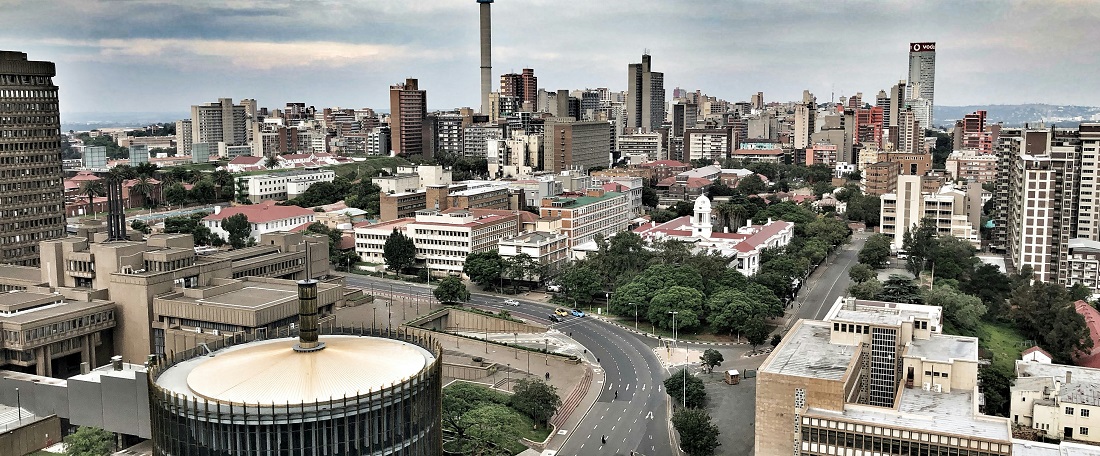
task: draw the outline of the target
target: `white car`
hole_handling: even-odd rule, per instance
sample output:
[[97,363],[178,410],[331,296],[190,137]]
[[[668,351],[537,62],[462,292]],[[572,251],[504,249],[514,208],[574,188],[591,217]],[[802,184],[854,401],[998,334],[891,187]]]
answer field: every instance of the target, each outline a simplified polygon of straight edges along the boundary
[[508,299],[503,302],[507,305],[519,307],[519,301],[514,299]]

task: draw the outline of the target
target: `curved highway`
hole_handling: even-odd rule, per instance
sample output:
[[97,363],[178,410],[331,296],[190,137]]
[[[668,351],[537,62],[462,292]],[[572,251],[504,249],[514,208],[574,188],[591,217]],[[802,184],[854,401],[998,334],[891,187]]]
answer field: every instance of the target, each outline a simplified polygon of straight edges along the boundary
[[[624,329],[586,317],[569,317],[564,322],[552,324],[553,328],[569,334],[596,359],[604,374],[604,383],[593,383],[593,387],[601,389],[598,399],[575,429],[568,429],[567,440],[555,451],[562,456],[599,454],[604,455],[674,455],[668,426],[667,397],[663,387],[666,371],[650,345]],[[505,306],[501,296],[472,292],[468,305],[493,310],[505,309],[516,316],[545,324],[554,307],[538,302],[520,300],[520,307]],[[345,280],[348,285],[367,289],[376,288],[403,294],[415,294],[427,291],[426,285],[386,280],[368,276],[348,275]],[[585,413],[584,408],[579,408],[573,413]]]

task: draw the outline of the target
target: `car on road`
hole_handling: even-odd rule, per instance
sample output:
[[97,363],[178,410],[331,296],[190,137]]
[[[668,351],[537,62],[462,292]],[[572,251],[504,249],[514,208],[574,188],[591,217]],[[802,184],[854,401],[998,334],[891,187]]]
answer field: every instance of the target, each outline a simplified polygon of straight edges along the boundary
[[512,306],[519,306],[519,301],[514,299],[508,299],[504,301],[504,304]]
[[554,314],[550,314],[549,316],[548,314],[548,320],[555,323],[565,321],[559,316]]
[[585,313],[584,312],[577,309],[572,309],[571,312],[572,315],[576,317],[584,317],[585,315]]
[[561,292],[563,289],[561,285],[553,284],[548,284],[546,288],[547,288],[547,291],[552,292]]
[[555,312],[554,310],[555,315],[563,317],[572,315],[570,314],[572,313],[566,310],[567,309],[561,308],[560,307],[555,309]]

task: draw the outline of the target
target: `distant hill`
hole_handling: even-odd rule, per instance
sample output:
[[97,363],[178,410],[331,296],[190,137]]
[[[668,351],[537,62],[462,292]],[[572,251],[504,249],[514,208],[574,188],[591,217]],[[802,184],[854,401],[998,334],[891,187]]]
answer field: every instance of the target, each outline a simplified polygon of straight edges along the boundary
[[173,122],[180,119],[190,118],[190,113],[154,112],[117,112],[109,113],[87,112],[61,112],[61,130],[66,133],[70,130],[85,131],[100,128],[135,127],[140,127],[160,122]]
[[1023,104],[1019,105],[985,105],[963,106],[935,106],[935,124],[947,127],[953,126],[956,120],[962,119],[965,115],[978,110],[987,110],[987,123],[1003,122],[1007,126],[1021,126],[1027,123],[1035,124],[1043,121],[1048,126],[1052,124],[1069,127],[1074,126],[1082,122],[1100,121],[1100,107],[1063,105],[1035,104]]

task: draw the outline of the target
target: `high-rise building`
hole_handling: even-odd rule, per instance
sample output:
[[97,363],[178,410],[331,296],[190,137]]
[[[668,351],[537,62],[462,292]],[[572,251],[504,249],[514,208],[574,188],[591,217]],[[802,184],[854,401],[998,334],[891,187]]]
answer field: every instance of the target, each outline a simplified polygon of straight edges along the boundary
[[672,105],[672,128],[670,132],[670,136],[677,137],[684,137],[685,130],[695,128],[697,121],[698,106],[694,103],[674,102]]
[[909,91],[907,100],[923,100],[927,105],[927,111],[920,119],[922,127],[931,128],[933,119],[935,67],[935,59],[936,51],[934,42],[927,42],[923,43],[910,43],[909,54]]
[[651,58],[649,54],[642,54],[642,63],[628,64],[628,89],[626,106],[627,112],[627,130],[641,128],[647,131],[654,131],[659,128],[665,117],[665,93],[663,83],[663,73],[651,71]]
[[192,144],[201,142],[210,144],[223,143],[230,145],[247,145],[248,135],[246,107],[242,105],[234,105],[231,98],[219,98],[218,102],[191,106],[191,112]]
[[538,91],[537,78],[534,74],[534,70],[529,68],[524,68],[520,74],[512,73],[501,75],[500,88],[501,95],[515,97],[520,111],[524,109],[524,103],[529,103],[533,110],[537,103],[537,99]]
[[426,92],[418,88],[418,79],[408,78],[404,84],[398,84],[390,86],[390,107],[391,148],[397,156],[423,154],[423,126],[426,115]]
[[590,168],[599,166],[608,167],[610,159],[610,132],[607,122],[595,121],[577,121],[553,119],[545,124],[545,133],[546,139],[544,143],[546,147],[542,169],[547,171],[558,172],[565,170],[580,170],[585,171]]
[[978,247],[980,243],[978,232],[980,226],[982,205],[981,196],[982,190],[979,185],[970,185],[965,190],[948,183],[933,193],[922,191],[922,176],[902,175],[897,178],[897,191],[881,195],[882,207],[880,217],[881,233],[890,238],[895,248],[902,248],[905,234],[926,221],[935,227],[938,235],[949,235],[971,243]]
[[800,104],[795,107],[792,144],[795,149],[804,149],[810,145],[811,135],[815,132],[814,124],[816,120],[816,111],[813,101]]
[[923,126],[912,110],[907,109],[898,112],[896,149],[898,152],[909,153],[919,153],[923,152]]
[[51,79],[56,75],[54,62],[28,60],[26,53],[0,50],[0,117],[15,121],[0,126],[0,247],[0,263],[34,266],[39,264],[39,242],[65,236],[65,227],[58,96],[58,88]]
[[752,95],[751,100],[752,109],[756,110],[760,110],[764,108],[765,104],[764,103],[763,92],[758,92]]
[[890,108],[891,102],[890,96],[886,91],[880,90],[876,97],[876,102],[875,106],[883,110],[883,122],[884,130],[890,126],[891,122],[891,112]]
[[176,139],[177,155],[190,155],[193,142],[192,139],[192,123],[190,119],[184,119],[176,121]]

